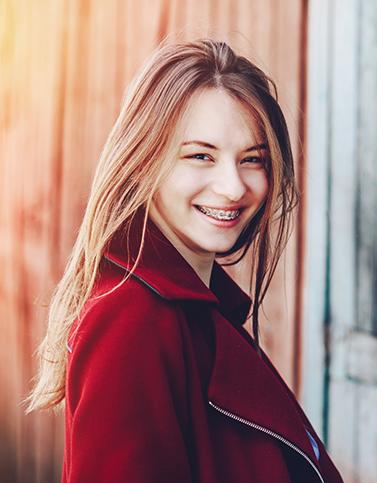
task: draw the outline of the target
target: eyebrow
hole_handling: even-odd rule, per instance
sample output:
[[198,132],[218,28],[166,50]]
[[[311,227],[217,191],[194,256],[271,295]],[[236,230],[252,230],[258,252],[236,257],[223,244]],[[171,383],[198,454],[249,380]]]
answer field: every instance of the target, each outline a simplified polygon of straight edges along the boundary
[[[210,149],[217,150],[219,149],[215,146],[211,144],[204,142],[196,140],[191,140],[193,141],[188,141],[183,143],[183,146],[190,145],[195,144],[193,145],[197,145]],[[250,147],[244,150],[244,152],[250,152],[260,150],[267,149],[267,144],[263,143],[262,144],[258,144]]]

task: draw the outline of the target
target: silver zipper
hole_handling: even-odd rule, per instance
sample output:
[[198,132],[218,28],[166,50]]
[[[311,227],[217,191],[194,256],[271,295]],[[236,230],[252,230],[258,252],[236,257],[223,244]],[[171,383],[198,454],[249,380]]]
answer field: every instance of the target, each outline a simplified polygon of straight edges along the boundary
[[282,442],[298,453],[307,460],[316,472],[321,482],[321,483],[325,483],[319,471],[315,465],[307,455],[296,446],[288,440],[276,433],[268,429],[257,424],[251,422],[217,406],[210,401],[208,401],[211,407],[230,418],[254,428],[271,436]]

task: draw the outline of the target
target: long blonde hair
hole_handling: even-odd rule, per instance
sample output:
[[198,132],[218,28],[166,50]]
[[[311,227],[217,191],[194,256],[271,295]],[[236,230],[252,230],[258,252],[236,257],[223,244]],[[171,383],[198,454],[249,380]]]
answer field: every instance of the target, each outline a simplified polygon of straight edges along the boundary
[[[141,211],[145,212],[144,227],[147,219],[149,206],[161,180],[169,173],[178,157],[184,120],[190,99],[205,88],[221,88],[245,106],[256,121],[268,147],[269,157],[266,166],[269,182],[269,193],[263,208],[251,222],[228,255],[235,254],[238,261],[252,244],[254,250],[253,283],[254,300],[253,317],[254,337],[258,345],[258,308],[263,298],[288,235],[289,214],[295,202],[295,188],[292,156],[286,124],[277,102],[275,85],[261,70],[244,58],[236,55],[226,43],[207,38],[191,42],[179,42],[172,44],[162,44],[148,59],[126,91],[120,115],[105,145],[96,171],[88,204],[78,237],[62,279],[57,287],[50,306],[47,334],[39,349],[40,369],[37,383],[28,399],[28,410],[58,408],[64,399],[67,356],[66,343],[69,331],[91,293],[98,275],[104,248],[119,229],[128,230],[135,215]],[[279,219],[275,245],[271,241],[271,225],[276,213]]]

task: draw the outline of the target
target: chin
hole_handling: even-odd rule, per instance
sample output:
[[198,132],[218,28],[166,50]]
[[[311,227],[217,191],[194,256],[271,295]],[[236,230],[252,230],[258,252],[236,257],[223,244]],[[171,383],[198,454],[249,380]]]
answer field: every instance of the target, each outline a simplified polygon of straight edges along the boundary
[[234,243],[230,243],[232,244],[213,246],[206,251],[211,252],[216,254],[214,255],[220,255],[226,253],[230,250],[231,250],[234,245]]
[[234,239],[226,241],[228,242],[216,244],[214,252],[220,254],[225,253],[232,249],[233,247],[236,243],[238,239],[238,237],[234,238]]
[[221,250],[215,252],[215,259],[218,258],[222,258],[227,256],[229,255],[226,255],[232,247],[229,247],[229,249],[225,249]]

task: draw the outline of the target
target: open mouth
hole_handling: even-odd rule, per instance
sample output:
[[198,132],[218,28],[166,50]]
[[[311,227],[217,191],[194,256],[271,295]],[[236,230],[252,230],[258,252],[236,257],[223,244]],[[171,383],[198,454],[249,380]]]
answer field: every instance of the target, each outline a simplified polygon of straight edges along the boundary
[[204,214],[212,218],[217,220],[226,221],[233,220],[239,216],[241,212],[241,210],[221,210],[213,209],[203,206],[195,205],[196,208]]

